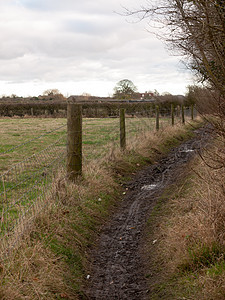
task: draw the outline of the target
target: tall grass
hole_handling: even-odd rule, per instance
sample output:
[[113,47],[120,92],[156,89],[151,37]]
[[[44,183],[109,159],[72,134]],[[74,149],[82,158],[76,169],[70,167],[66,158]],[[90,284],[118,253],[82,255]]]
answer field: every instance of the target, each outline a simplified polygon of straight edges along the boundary
[[221,299],[225,299],[225,184],[225,176],[224,167],[225,155],[222,141],[216,140],[211,148],[206,150],[204,154],[191,165],[185,181],[173,189],[177,192],[170,194],[170,199],[168,203],[168,197],[166,204],[162,205],[158,218],[153,218],[153,222],[160,222],[159,228],[153,225],[154,231],[153,235],[149,241],[149,249],[152,249],[151,243],[152,239],[158,240],[158,244],[154,246],[154,259],[152,259],[152,266],[153,270],[159,262],[163,262],[163,267],[158,274],[159,281],[152,286],[152,294],[159,296],[163,294],[167,297],[174,299],[208,299],[214,300]]

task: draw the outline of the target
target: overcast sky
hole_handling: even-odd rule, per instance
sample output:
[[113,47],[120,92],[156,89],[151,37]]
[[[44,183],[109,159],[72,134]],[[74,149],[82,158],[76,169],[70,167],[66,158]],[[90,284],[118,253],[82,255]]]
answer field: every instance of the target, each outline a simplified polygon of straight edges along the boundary
[[166,91],[175,94],[184,94],[186,85],[191,84],[191,76],[180,62],[180,57],[172,56],[165,50],[164,44],[146,30],[147,26],[145,22],[134,22],[118,14],[123,12],[123,6],[130,8],[137,7],[141,2],[133,0],[0,0],[0,32],[1,36],[0,51],[0,95],[8,95],[15,94],[19,96],[38,95],[43,93],[47,89],[58,89],[66,96],[87,93],[99,96],[107,96],[113,93],[113,88],[120,79],[131,79],[141,93],[147,90],[157,90],[161,93]]

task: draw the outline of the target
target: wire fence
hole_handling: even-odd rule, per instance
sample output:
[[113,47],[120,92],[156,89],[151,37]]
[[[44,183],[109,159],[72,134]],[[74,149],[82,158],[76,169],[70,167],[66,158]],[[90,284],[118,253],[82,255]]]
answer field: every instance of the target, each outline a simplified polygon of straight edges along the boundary
[[[3,136],[3,142],[0,148],[0,169],[2,173],[0,176],[0,236],[1,240],[0,251],[0,256],[6,253],[17,244],[20,237],[40,210],[48,204],[47,201],[55,175],[58,169],[61,167],[66,175],[66,165],[68,149],[67,128],[66,120],[59,119],[59,126],[50,129],[45,126],[38,131],[36,124],[29,118],[29,123],[30,129],[33,135],[30,139],[25,139],[19,144],[15,134],[10,137],[10,126],[7,127],[7,132],[4,132],[4,122],[10,122],[7,120],[1,120],[1,125]],[[114,148],[120,149],[120,129],[119,110],[113,117],[95,118],[84,118],[82,131],[83,163],[87,164],[94,159],[102,159]],[[128,141],[134,139],[139,135],[147,131],[151,131],[156,130],[156,111],[150,111],[147,115],[145,110],[133,113],[126,113],[126,137]],[[162,129],[171,125],[170,110],[165,108],[161,113],[160,118],[160,128]],[[175,124],[182,122],[178,112],[175,117]],[[189,109],[185,109],[186,118],[191,118]],[[24,119],[17,119],[16,123],[24,122]],[[49,119],[43,119],[41,121],[43,125]],[[56,125],[57,121],[56,119],[52,122]]]
[[[103,158],[108,155],[109,151],[120,148],[120,132],[119,109],[114,113],[114,117],[100,118],[92,118],[84,119],[82,133],[83,131],[83,141],[82,146],[83,160],[84,164],[88,163],[89,161],[94,159]],[[133,113],[125,112],[126,134],[126,139],[129,144],[133,140],[134,140],[139,136],[147,132],[156,130],[156,110],[152,109],[152,110],[146,113],[146,110],[136,111]],[[162,130],[167,127],[172,125],[171,118],[171,111],[168,107],[167,109],[163,108],[165,109],[159,111],[159,129]],[[174,126],[182,123],[180,108],[176,108],[174,116]],[[184,111],[186,121],[191,120],[191,111],[188,106]]]
[[[2,252],[3,249],[8,248],[12,240],[19,238],[19,234],[22,234],[26,226],[34,217],[38,210],[38,203],[47,199],[46,194],[50,185],[51,184],[54,172],[58,167],[60,165],[65,164],[66,154],[66,130],[61,131],[67,127],[64,125],[37,136],[5,151],[0,153],[0,159],[4,160],[7,171],[3,172],[0,177],[0,232]],[[9,154],[20,156],[20,152],[29,153],[29,150],[36,141],[41,139],[42,143],[44,138],[48,139],[53,134],[58,137],[54,141],[54,142],[44,147],[44,148],[40,144],[39,148],[43,148],[14,165],[6,165],[7,155],[9,159]],[[60,134],[55,134],[60,132]]]

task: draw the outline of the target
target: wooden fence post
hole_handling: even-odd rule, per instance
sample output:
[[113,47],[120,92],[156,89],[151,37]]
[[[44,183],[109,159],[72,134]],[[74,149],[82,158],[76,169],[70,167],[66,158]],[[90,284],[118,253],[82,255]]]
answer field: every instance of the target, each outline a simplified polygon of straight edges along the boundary
[[178,105],[177,108],[177,117],[180,118],[180,105]]
[[159,128],[159,107],[157,104],[156,109],[156,129],[158,132]]
[[120,146],[122,150],[125,150],[126,146],[126,135],[125,118],[125,110],[124,108],[120,108]]
[[185,124],[185,120],[184,111],[184,106],[182,103],[181,107],[182,115],[182,124]]
[[149,109],[149,118],[153,117],[152,116],[152,104]]
[[82,106],[77,104],[69,103],[68,102],[67,109],[67,175],[70,180],[73,181],[80,175],[82,175]]
[[191,119],[194,120],[194,105],[192,103],[191,108]]
[[171,104],[171,123],[173,127],[174,125],[174,106],[175,105]]

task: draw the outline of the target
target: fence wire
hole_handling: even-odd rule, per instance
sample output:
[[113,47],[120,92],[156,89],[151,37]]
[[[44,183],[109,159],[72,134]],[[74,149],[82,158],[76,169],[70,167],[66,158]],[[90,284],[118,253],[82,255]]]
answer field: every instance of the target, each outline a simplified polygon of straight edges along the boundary
[[96,119],[88,119],[84,121],[83,140],[83,153],[84,163],[87,163],[94,159],[99,159],[104,157],[113,148],[118,146],[119,144],[120,129],[119,128],[119,118],[117,117],[110,118]]
[[13,151],[26,145],[29,144],[34,141],[42,138],[46,136],[63,128],[65,128],[66,125],[63,125],[50,131],[33,138],[27,141],[25,141],[25,142],[15,146],[5,151],[0,152],[0,156],[6,154],[10,152],[14,152]]
[[[114,112],[114,116],[109,117],[97,118],[90,118],[84,119],[83,124],[83,161],[85,165],[94,159],[99,159],[109,157],[115,150],[120,148],[120,129],[119,110]],[[126,140],[128,144],[136,140],[137,137],[146,133],[147,132],[151,132],[156,130],[156,109],[152,109],[149,111],[144,110],[142,111],[136,111],[132,113],[126,111]],[[160,110],[160,129],[162,130],[172,124],[171,119],[171,110],[167,108],[166,110],[165,108]],[[181,122],[180,110],[177,107],[174,111],[174,124],[175,126]],[[189,110],[185,111],[185,117],[191,117]],[[96,109],[95,112],[96,115]]]
[[[52,143],[43,149],[27,157],[20,162],[15,164],[11,167],[7,166],[7,170],[0,175],[0,233],[2,253],[7,243],[8,246],[13,235],[15,240],[15,233],[22,233],[29,222],[37,213],[38,204],[39,200],[46,201],[47,197],[46,191],[52,182],[54,172],[60,165],[65,165],[66,151],[66,132],[59,132],[67,125],[63,125],[27,141],[10,149],[12,151],[18,150],[20,147],[24,147],[24,151],[26,151],[26,147],[39,139],[57,132],[59,133],[59,137]],[[5,158],[2,152],[2,156],[1,158]]]

